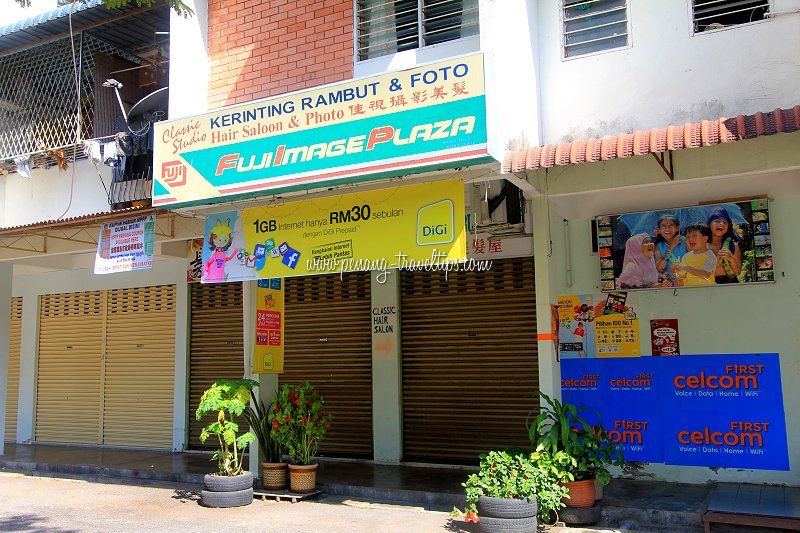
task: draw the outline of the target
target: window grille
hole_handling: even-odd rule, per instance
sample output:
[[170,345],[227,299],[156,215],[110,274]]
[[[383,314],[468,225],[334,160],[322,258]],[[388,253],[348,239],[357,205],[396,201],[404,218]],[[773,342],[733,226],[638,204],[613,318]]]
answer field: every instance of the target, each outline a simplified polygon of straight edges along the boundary
[[[58,148],[75,144],[77,124],[75,78],[72,53],[69,37],[54,42],[31,48],[0,58],[0,118],[0,159],[9,159],[15,156],[39,151],[43,148]],[[85,139],[93,137],[95,73],[94,54],[98,52],[126,57],[131,56],[92,36],[79,34],[74,37],[76,61],[79,65],[80,105],[81,109],[80,138]]]
[[764,19],[769,12],[770,5],[768,0],[693,0],[692,5],[694,33],[736,25],[745,24]]
[[478,0],[359,0],[356,5],[357,53],[358,60],[364,60],[387,55],[397,52],[431,45],[479,34]]
[[562,5],[564,57],[568,58],[605,50],[623,47],[628,45],[628,33],[627,0],[564,0]]

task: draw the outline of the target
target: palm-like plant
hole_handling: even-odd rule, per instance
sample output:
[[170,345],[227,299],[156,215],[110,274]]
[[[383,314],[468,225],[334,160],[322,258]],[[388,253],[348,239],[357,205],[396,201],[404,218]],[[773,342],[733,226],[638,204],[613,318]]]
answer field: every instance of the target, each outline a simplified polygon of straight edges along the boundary
[[244,449],[256,438],[250,431],[238,436],[239,428],[233,417],[241,416],[250,400],[251,390],[259,384],[253,380],[244,379],[232,381],[218,381],[205,391],[202,397],[196,413],[197,420],[201,420],[204,415],[211,412],[216,412],[216,420],[202,429],[200,439],[203,444],[212,434],[219,439],[219,447],[212,456],[212,460],[217,460],[219,469],[218,475],[225,476],[235,476],[242,473],[242,462],[244,454]]
[[278,463],[282,462],[283,448],[278,440],[272,437],[272,425],[269,420],[269,413],[274,405],[274,399],[267,408],[262,400],[256,397],[245,410],[244,415],[250,425],[253,432],[259,444],[259,447],[263,454],[264,461],[268,463]]

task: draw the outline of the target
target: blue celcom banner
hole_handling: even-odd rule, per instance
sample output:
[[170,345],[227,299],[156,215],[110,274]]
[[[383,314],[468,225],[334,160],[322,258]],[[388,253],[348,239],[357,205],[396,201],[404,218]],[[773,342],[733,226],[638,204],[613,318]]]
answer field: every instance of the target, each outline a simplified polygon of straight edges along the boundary
[[562,360],[562,397],[569,403],[590,406],[598,411],[612,439],[620,445],[627,461],[656,462],[677,465],[777,470],[789,470],[788,452],[778,353],[764,354],[729,354],[670,357],[643,357],[636,359],[602,359]]

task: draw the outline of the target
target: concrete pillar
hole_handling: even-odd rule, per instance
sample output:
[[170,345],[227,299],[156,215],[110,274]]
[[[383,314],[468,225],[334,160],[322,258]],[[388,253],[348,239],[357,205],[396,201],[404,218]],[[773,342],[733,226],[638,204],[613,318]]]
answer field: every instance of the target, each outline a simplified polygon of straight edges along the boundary
[[[244,354],[244,376],[259,382],[259,386],[254,392],[254,398],[260,399],[267,407],[272,400],[278,387],[278,374],[256,374],[252,373],[254,352],[256,301],[257,281],[243,282],[243,286]],[[256,440],[249,446],[249,462],[248,467],[255,477],[261,478],[260,459],[260,451],[258,441]],[[280,281],[285,284],[285,279]]]
[[3,391],[0,395],[0,455],[4,455],[5,425],[7,402],[6,392],[8,389],[8,374],[10,347],[10,331],[13,264],[5,262],[0,262],[0,391]]
[[[486,88],[488,153],[501,162],[507,150],[540,145],[538,43],[540,31],[537,24],[537,0],[479,0],[480,36],[480,48],[484,54]],[[508,83],[510,73],[513,73],[514,83]]]
[[18,407],[17,442],[23,443],[32,441],[34,437],[36,396],[36,383],[38,352],[39,312],[40,314],[39,296],[36,292],[29,289],[18,295],[22,297],[22,324],[20,354],[20,375]]
[[399,273],[396,269],[385,271],[372,271],[371,276],[372,332],[372,376],[373,430],[373,452],[375,461],[385,463],[398,463],[402,458],[402,363],[400,329],[400,302]]
[[546,196],[537,196],[532,198],[535,275],[535,285],[537,308],[537,325],[540,390],[552,397],[560,398],[560,366],[556,359],[555,333],[552,326],[551,315],[551,304],[555,304],[557,300],[556,281],[558,277],[553,241],[560,238],[562,225],[552,221],[551,207]]
[[[185,282],[185,274],[176,281],[176,309],[175,342],[173,411],[173,451],[182,451],[186,449],[188,430],[187,425],[188,397],[189,349],[190,307],[190,297],[189,285]],[[188,416],[194,416],[194,413],[188,413]]]

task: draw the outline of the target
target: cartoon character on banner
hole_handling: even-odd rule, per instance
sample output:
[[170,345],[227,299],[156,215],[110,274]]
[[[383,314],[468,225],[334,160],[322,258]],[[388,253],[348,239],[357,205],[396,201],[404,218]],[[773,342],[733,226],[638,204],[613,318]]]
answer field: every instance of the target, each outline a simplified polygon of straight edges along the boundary
[[226,281],[227,277],[225,270],[226,263],[234,258],[239,251],[236,247],[229,255],[225,254],[232,244],[233,236],[233,231],[230,226],[230,217],[223,222],[218,219],[215,226],[211,230],[208,236],[207,240],[209,248],[212,252],[211,256],[204,265],[204,282],[222,282]]

